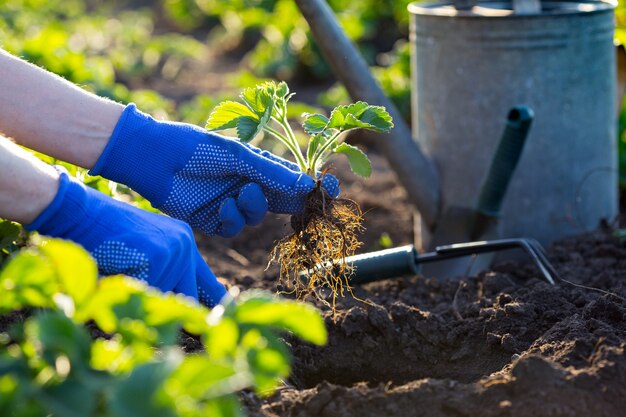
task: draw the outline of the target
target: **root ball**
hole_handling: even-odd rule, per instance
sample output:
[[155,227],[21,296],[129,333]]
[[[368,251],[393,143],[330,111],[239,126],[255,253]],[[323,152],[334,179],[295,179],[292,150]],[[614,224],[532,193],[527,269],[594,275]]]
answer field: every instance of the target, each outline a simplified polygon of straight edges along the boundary
[[[299,300],[311,295],[334,309],[337,296],[344,296],[346,291],[352,292],[349,283],[352,267],[345,262],[345,257],[352,256],[361,243],[356,236],[364,229],[362,223],[362,212],[358,204],[350,199],[332,198],[321,185],[319,179],[317,186],[307,197],[303,214],[292,216],[291,221],[293,233],[280,240],[270,254],[270,262],[277,262],[280,267],[280,281],[288,293],[294,293]],[[330,303],[322,296],[318,290],[325,287],[332,291],[332,299]]]

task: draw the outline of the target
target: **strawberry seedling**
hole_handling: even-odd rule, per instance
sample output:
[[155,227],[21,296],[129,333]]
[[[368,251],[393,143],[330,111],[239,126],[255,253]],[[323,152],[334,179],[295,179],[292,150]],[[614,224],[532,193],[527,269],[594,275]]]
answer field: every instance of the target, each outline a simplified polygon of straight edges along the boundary
[[[284,81],[278,83],[270,81],[251,88],[244,89],[240,96],[242,102],[228,101],[219,104],[209,116],[206,128],[212,131],[236,129],[237,137],[244,142],[249,142],[262,132],[282,142],[293,156],[295,162],[302,172],[314,178],[317,184],[307,197],[304,212],[291,217],[293,233],[280,240],[271,252],[270,259],[280,265],[280,280],[300,298],[312,293],[317,295],[314,289],[325,286],[332,290],[334,307],[336,296],[344,294],[344,288],[351,290],[346,280],[351,271],[349,265],[343,261],[361,245],[356,235],[362,228],[362,213],[357,203],[348,199],[332,197],[322,185],[327,169],[323,168],[333,154],[346,155],[353,173],[367,178],[371,173],[371,162],[361,150],[343,141],[347,132],[356,129],[364,129],[380,132],[388,132],[393,126],[392,119],[384,108],[359,102],[334,108],[328,117],[322,114],[303,114],[302,126],[309,139],[305,152],[302,151],[287,118],[287,104],[293,95]],[[308,271],[303,278],[300,271]]]

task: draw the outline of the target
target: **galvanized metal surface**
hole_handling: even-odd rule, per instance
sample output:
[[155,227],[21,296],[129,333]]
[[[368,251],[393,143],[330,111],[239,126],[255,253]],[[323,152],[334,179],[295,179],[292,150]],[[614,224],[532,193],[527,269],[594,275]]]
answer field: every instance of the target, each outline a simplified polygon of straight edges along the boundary
[[[502,212],[501,229],[503,237],[532,236],[545,245],[557,239],[595,228],[601,219],[613,220],[618,211],[615,99],[615,56],[613,44],[613,5],[605,2],[543,2],[543,13],[535,15],[513,15],[508,3],[481,2],[471,11],[458,11],[447,3],[418,7],[415,3],[408,7],[412,15],[411,38],[413,45],[413,135],[427,155],[434,160],[439,172],[442,199],[445,206],[468,206],[474,201],[498,141],[502,119],[513,105],[526,104],[535,110],[535,122],[526,145],[525,154],[512,181]],[[431,238],[424,227],[419,236],[422,246]]]

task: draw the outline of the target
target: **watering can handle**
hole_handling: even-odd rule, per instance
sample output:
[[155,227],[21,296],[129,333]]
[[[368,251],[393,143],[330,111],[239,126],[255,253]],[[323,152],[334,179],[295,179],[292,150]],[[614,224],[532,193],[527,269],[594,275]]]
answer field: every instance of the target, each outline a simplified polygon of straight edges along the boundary
[[526,106],[520,105],[509,110],[506,125],[490,166],[486,181],[482,186],[477,205],[477,212],[492,217],[499,217],[502,203],[511,178],[519,161],[534,115],[532,109]]
[[470,10],[475,6],[477,5],[478,1],[479,0],[454,0],[454,5],[455,9],[460,10]]

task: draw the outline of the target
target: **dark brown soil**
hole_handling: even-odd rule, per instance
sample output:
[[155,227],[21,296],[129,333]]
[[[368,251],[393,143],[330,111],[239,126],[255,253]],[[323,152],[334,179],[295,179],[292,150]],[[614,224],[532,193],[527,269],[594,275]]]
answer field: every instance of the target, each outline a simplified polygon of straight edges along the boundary
[[[626,297],[626,246],[606,230],[559,241],[548,250],[549,258],[561,276],[572,282],[614,292],[620,296],[613,296],[563,283],[553,287],[543,280],[533,264],[523,261],[502,261],[491,270],[462,280],[441,281],[421,276],[404,277],[355,288],[355,295],[370,304],[348,298],[339,300],[336,317],[324,309],[330,343],[324,347],[314,347],[296,340],[289,340],[294,354],[294,374],[276,394],[263,400],[249,394],[243,395],[251,416],[359,416],[626,416],[626,303],[622,297]],[[412,243],[412,215],[404,194],[384,160],[374,155],[375,175],[365,183],[351,175],[342,163],[337,163],[343,195],[356,200],[364,209],[366,230],[362,252],[379,249],[380,235],[388,233],[395,246]],[[272,243],[289,231],[289,218],[272,215],[261,227],[248,230],[234,240],[200,239],[204,254],[217,275],[229,285],[277,290],[277,272],[274,267],[264,270]]]

